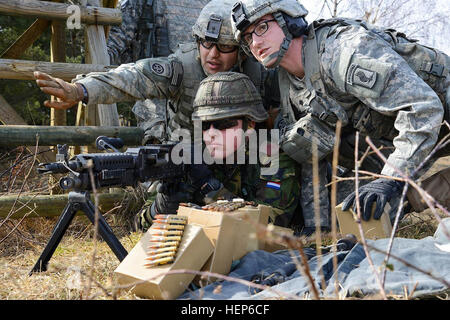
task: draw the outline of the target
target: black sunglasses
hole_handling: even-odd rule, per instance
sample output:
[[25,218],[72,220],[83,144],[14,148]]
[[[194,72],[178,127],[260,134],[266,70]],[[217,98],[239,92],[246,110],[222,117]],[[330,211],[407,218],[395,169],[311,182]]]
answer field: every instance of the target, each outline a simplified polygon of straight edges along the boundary
[[236,119],[220,119],[222,120],[210,121],[203,121],[202,124],[202,130],[205,131],[209,129],[210,129],[211,125],[216,129],[218,130],[222,130],[231,128],[237,125],[238,124],[238,120]]
[[215,42],[209,41],[204,39],[200,39],[200,43],[204,48],[209,49],[210,49],[215,45],[218,51],[222,53],[230,53],[236,51],[238,48],[238,46],[234,45],[228,45],[222,44]]

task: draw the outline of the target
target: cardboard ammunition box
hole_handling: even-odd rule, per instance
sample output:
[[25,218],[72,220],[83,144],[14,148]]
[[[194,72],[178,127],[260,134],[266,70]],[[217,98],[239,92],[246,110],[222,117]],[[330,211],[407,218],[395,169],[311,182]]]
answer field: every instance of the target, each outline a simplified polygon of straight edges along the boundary
[[[361,219],[361,225],[364,232],[364,237],[367,239],[374,239],[389,238],[391,234],[392,228],[388,212],[389,212],[390,208],[389,204],[386,204],[384,211],[380,219],[376,220],[372,218],[368,221]],[[352,208],[347,211],[342,211],[342,203],[336,207],[336,212],[338,223],[339,223],[340,233],[344,236],[347,234],[354,234],[358,240],[361,240],[361,236],[358,224],[355,220]]]
[[153,229],[151,228],[145,233],[141,239],[114,271],[121,285],[129,285],[133,293],[140,297],[152,299],[175,299],[184,292],[195,276],[195,274],[164,274],[169,271],[181,269],[195,270],[199,271],[214,251],[213,245],[201,227],[193,225],[187,224],[184,231],[182,239],[179,245],[174,263],[151,267],[144,266],[148,262],[147,258],[150,244],[150,240]]
[[[273,252],[275,251],[289,249],[287,245],[285,244],[279,243],[272,241],[268,240],[264,245],[264,250],[269,252]],[[293,234],[293,229],[273,225],[271,227],[274,233],[287,235],[292,236]]]
[[[189,223],[194,225],[201,226],[205,232],[207,236],[212,242],[215,248],[214,253],[202,269],[202,271],[207,271],[222,274],[229,274],[232,262],[241,258],[250,251],[264,249],[264,240],[257,237],[257,232],[258,224],[267,225],[270,209],[268,206],[260,205],[258,207],[246,206],[237,210],[228,213],[203,210],[180,206],[178,210],[178,215],[188,216]],[[212,278],[208,280],[214,281]]]

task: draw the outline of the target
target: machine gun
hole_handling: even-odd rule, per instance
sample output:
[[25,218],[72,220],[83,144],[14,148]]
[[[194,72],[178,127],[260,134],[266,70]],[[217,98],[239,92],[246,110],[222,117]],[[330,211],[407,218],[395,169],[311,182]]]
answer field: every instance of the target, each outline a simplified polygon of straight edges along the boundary
[[[123,147],[123,141],[119,138],[112,138],[101,136],[96,139],[96,147],[100,150],[111,151],[107,153],[97,153],[79,154],[68,160],[67,145],[57,145],[58,152],[56,156],[56,162],[40,164],[37,170],[42,174],[69,174],[59,180],[60,187],[65,190],[74,190],[69,192],[67,204],[63,210],[52,232],[51,237],[38,260],[30,273],[46,271],[48,263],[67,229],[78,211],[82,210],[95,226],[95,207],[89,196],[90,191],[106,187],[118,187],[135,186],[140,182],[145,182],[151,180],[174,181],[184,177],[186,173],[185,164],[174,164],[170,156],[173,148],[176,144],[149,145],[135,148],[128,148],[124,153],[117,150]],[[127,252],[116,237],[103,216],[99,214],[98,221],[98,232],[121,262],[125,258]]]

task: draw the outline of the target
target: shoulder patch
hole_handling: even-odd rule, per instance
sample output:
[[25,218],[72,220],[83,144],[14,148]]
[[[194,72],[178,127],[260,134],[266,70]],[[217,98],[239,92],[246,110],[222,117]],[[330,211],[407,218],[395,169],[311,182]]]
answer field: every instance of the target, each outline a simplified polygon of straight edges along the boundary
[[371,89],[375,85],[377,78],[377,72],[373,71],[363,68],[360,66],[354,63],[352,63],[348,69],[346,82],[351,85],[358,85]]
[[152,62],[151,65],[151,69],[155,74],[169,78],[171,77],[171,72],[170,68],[168,64],[164,64],[157,62]]

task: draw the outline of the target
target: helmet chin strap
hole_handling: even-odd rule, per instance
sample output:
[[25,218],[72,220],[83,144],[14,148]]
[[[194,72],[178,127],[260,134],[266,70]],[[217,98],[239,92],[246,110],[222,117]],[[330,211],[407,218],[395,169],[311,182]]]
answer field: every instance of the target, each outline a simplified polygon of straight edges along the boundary
[[[282,29],[285,36],[280,46],[280,49],[267,57],[261,62],[266,69],[269,69],[278,67],[282,59],[289,48],[291,42],[293,38],[292,34],[288,30],[285,20],[280,12],[273,13],[273,15],[281,29]],[[276,62],[269,66],[268,63],[276,58]]]

